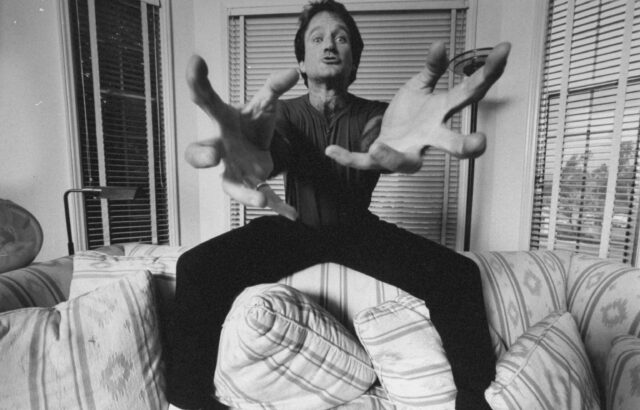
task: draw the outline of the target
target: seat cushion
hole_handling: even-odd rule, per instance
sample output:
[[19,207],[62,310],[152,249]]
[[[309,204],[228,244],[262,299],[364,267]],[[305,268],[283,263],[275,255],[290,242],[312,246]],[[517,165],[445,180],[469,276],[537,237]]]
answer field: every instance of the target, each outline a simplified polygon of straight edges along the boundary
[[318,410],[332,408],[355,399],[370,388],[376,377],[367,354],[354,336],[332,316],[308,297],[295,289],[281,284],[267,284],[247,288],[235,301],[224,323],[220,344],[215,378],[216,394],[221,402],[231,406],[246,409],[281,408],[285,409]]
[[392,402],[401,408],[427,408],[433,410],[454,409],[457,391],[450,365],[447,359],[439,334],[430,320],[429,312],[423,301],[410,295],[406,294],[375,307],[364,310],[357,315],[355,321],[355,329],[360,340],[371,358],[377,375]]
[[587,353],[592,363],[602,393],[606,392],[605,370],[607,357],[611,348],[611,343],[617,336],[631,334],[640,334],[640,299],[638,295],[640,291],[640,270],[629,265],[591,256],[575,254],[572,259],[569,274],[568,291],[567,295],[568,303],[568,309],[574,316],[586,348]]
[[608,355],[606,366],[606,375],[607,409],[614,410],[635,410],[640,409],[640,339],[635,336],[628,335],[618,337],[613,340],[612,347]]
[[164,380],[161,368],[161,350],[151,277],[146,271],[139,271],[133,274],[79,297],[59,304],[52,308],[26,308],[0,314],[0,406],[4,409],[85,409],[104,408],[105,403],[109,404],[108,408],[116,410],[145,409],[156,410],[167,406],[164,394]]
[[600,409],[596,382],[576,325],[570,313],[554,312],[521,335],[504,356],[498,361],[496,379],[485,392],[485,397],[494,410],[508,409],[537,410],[589,410]]

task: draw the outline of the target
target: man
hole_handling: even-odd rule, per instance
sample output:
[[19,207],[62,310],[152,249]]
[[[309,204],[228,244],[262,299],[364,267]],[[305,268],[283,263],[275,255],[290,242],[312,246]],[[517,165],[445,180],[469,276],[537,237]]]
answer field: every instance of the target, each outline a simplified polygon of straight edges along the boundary
[[[485,135],[460,136],[445,127],[445,122],[454,112],[481,98],[503,72],[510,45],[498,44],[482,69],[461,86],[441,95],[431,93],[448,63],[442,43],[432,46],[425,69],[403,86],[389,106],[383,103],[365,100],[348,93],[348,86],[355,80],[363,45],[357,26],[343,5],[332,0],[319,0],[303,10],[294,43],[300,71],[310,91],[304,97],[278,102],[278,98],[299,80],[296,70],[275,74],[246,106],[238,109],[223,103],[208,83],[206,64],[197,56],[191,60],[187,74],[193,100],[220,126],[220,136],[190,145],[185,156],[194,167],[210,167],[225,162],[222,184],[225,192],[243,204],[273,208],[280,216],[264,217],[197,246],[181,256],[177,267],[176,312],[168,355],[168,397],[173,404],[185,408],[214,407],[211,389],[220,328],[235,296],[247,286],[276,280],[323,261],[340,263],[394,285],[426,301],[449,358],[458,391],[456,409],[488,409],[483,393],[495,375],[495,360],[490,342],[478,269],[472,261],[444,247],[378,219],[367,209],[380,172],[418,172],[424,148],[440,148],[460,157],[474,157],[484,152]],[[286,170],[286,204],[263,182],[270,176]]]

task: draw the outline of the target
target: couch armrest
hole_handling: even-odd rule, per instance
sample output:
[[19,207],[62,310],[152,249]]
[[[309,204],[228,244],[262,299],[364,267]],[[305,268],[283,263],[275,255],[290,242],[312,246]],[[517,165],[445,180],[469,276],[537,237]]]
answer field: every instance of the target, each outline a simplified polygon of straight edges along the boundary
[[27,267],[0,274],[0,312],[27,307],[50,307],[67,299],[73,270],[72,256],[67,256],[45,262],[35,263]]

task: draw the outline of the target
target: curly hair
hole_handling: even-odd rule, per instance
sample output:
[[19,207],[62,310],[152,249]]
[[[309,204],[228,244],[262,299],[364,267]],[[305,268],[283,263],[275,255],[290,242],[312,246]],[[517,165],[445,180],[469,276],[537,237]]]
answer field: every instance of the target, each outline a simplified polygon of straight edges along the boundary
[[[303,10],[299,17],[299,27],[294,42],[295,54],[298,62],[304,61],[305,55],[305,48],[304,37],[309,24],[312,18],[317,14],[324,11],[333,14],[345,23],[349,32],[353,63],[353,69],[349,81],[349,85],[355,81],[360,59],[364,45],[360,32],[355,21],[344,5],[334,0],[317,0],[309,3]],[[302,73],[305,85],[308,85],[307,80],[307,75]]]

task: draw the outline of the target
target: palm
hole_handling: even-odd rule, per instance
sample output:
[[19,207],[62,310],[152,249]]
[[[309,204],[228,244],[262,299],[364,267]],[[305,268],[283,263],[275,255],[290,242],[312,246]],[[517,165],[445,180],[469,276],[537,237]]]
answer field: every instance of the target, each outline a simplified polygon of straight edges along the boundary
[[261,207],[269,207],[281,214],[292,219],[296,218],[296,211],[286,204],[267,185],[263,188],[257,189],[269,176],[274,166],[269,149],[273,135],[275,120],[275,106],[279,97],[298,81],[298,74],[294,69],[272,75],[263,88],[244,107],[233,107],[223,102],[212,88],[207,78],[208,71],[205,61],[195,55],[188,64],[187,80],[192,94],[192,99],[218,126],[220,133],[212,138],[192,144],[186,150],[186,160],[195,167],[202,168],[217,166],[221,160],[226,165],[222,178],[222,187],[228,195],[246,205]]
[[[425,148],[432,147],[462,158],[477,157],[483,153],[486,145],[486,137],[480,133],[462,135],[449,129],[445,124],[452,115],[471,103],[479,101],[502,74],[510,48],[509,43],[502,43],[495,47],[485,65],[472,76],[464,79],[462,83],[445,93],[433,93],[436,83],[446,69],[448,62],[443,44],[438,44],[433,47],[428,57],[425,69],[402,86],[391,102],[381,121],[378,137],[365,153],[353,153],[336,146],[329,146],[325,153],[343,165],[362,169],[377,169],[390,171],[411,173],[419,170],[422,163],[422,154]],[[366,128],[377,128],[371,124]]]

